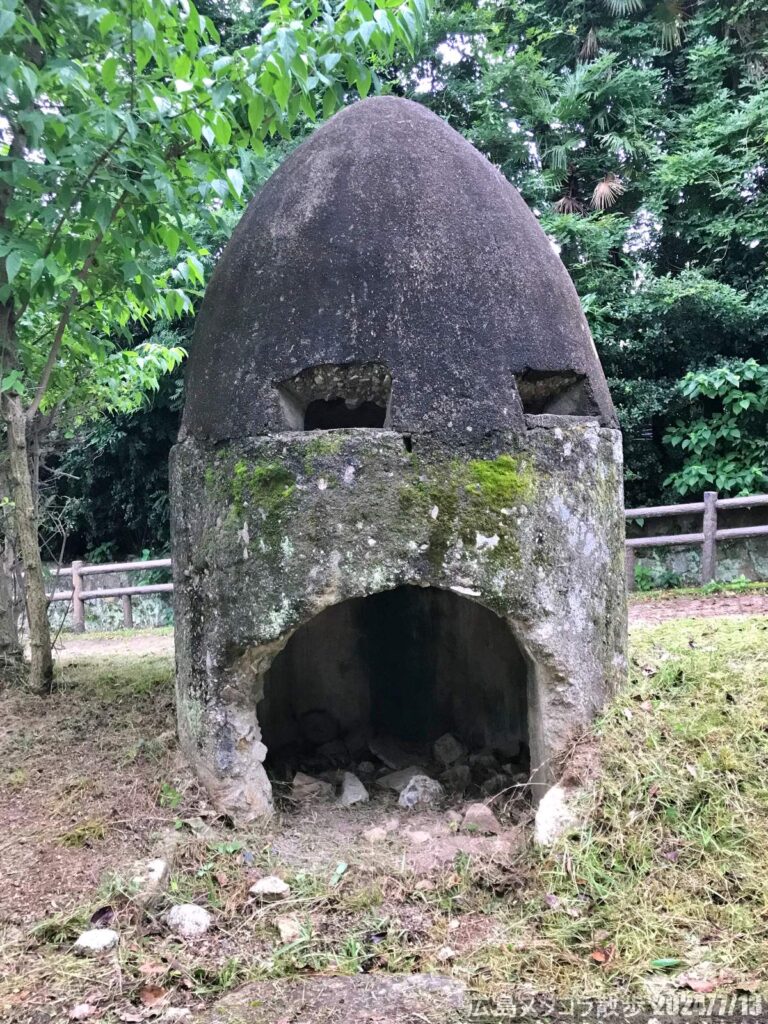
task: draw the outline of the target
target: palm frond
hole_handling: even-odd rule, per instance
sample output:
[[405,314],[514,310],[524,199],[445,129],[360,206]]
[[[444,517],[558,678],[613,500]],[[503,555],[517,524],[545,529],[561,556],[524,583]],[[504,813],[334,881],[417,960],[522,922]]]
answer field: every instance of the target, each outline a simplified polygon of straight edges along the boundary
[[570,195],[565,195],[554,202],[553,209],[560,214],[571,214],[583,212],[583,204],[577,199]]
[[615,174],[609,173],[596,185],[592,195],[591,204],[593,208],[602,211],[609,209],[626,190],[625,186]]
[[615,16],[620,17],[639,12],[643,10],[645,5],[644,0],[603,0],[604,6]]
[[593,26],[590,28],[578,55],[585,60],[590,60],[596,55],[599,49],[599,42],[597,33]]
[[669,51],[680,47],[685,33],[684,22],[686,14],[680,0],[664,0],[656,5],[653,13],[655,18],[659,23],[662,49]]
[[557,145],[551,147],[544,152],[543,156],[544,162],[550,166],[554,171],[564,171],[567,165],[568,153],[568,148],[564,145]]

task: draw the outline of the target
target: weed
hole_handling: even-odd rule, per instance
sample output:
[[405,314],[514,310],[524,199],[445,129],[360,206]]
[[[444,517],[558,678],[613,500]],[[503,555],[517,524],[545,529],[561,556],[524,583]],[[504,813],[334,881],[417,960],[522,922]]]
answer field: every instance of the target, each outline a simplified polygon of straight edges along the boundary
[[169,783],[163,782],[160,786],[157,800],[160,806],[174,809],[180,806],[182,799],[182,793],[175,787]]
[[62,845],[68,847],[80,847],[89,846],[96,842],[103,840],[107,834],[107,825],[102,820],[92,819],[80,823],[58,836],[57,841]]
[[7,778],[7,784],[11,787],[17,789],[23,788],[23,787],[27,782],[29,777],[26,769],[19,767],[10,772]]

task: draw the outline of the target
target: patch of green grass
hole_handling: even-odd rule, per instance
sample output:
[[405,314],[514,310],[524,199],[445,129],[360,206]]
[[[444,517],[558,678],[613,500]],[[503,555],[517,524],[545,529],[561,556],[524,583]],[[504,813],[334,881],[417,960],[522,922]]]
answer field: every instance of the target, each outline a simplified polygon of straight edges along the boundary
[[148,654],[134,656],[116,653],[103,655],[91,654],[82,658],[64,656],[56,667],[56,677],[57,689],[64,691],[75,685],[81,696],[86,698],[91,695],[105,699],[127,699],[149,695],[158,690],[166,689],[170,694],[173,690],[174,674],[173,658],[170,654]]
[[[703,960],[739,973],[761,972],[768,961],[768,873],[765,869],[765,839],[768,829],[768,621],[758,617],[741,620],[681,620],[633,630],[631,677],[629,687],[615,699],[599,726],[601,772],[587,825],[534,865],[533,887],[525,908],[526,926],[540,935],[533,955],[526,956],[523,976],[568,992],[598,991],[617,983],[636,985],[653,970],[651,963],[671,957],[685,966]],[[610,947],[609,963],[597,964],[591,953]]]

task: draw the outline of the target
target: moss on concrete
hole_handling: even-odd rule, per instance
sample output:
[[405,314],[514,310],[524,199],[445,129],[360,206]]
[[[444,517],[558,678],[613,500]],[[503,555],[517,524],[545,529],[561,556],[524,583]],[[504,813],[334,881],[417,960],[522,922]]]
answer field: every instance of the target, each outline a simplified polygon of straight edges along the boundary
[[216,460],[215,465],[206,467],[205,482],[209,495],[216,501],[225,501],[229,517],[239,522],[254,508],[261,511],[265,524],[278,520],[283,512],[288,508],[296,488],[296,477],[284,466],[277,462],[253,462],[241,458],[233,465],[223,460]]
[[[519,553],[514,522],[507,511],[516,504],[531,499],[535,490],[535,477],[531,464],[518,457],[504,454],[495,458],[464,462],[455,459],[431,468],[401,490],[400,503],[403,512],[414,517],[428,516],[432,521],[429,532],[429,558],[434,565],[442,565],[449,549],[460,541],[464,546],[476,549],[478,535],[499,540],[482,549],[490,560],[515,558]],[[418,473],[418,465],[414,459],[414,466]]]

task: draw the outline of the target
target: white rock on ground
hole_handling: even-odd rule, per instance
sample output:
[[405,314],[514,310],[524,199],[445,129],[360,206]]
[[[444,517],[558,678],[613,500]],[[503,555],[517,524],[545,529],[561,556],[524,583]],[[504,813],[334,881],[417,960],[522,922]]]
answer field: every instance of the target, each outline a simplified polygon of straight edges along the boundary
[[276,876],[266,876],[255,883],[250,887],[249,893],[261,899],[264,903],[275,902],[284,899],[290,894],[290,886],[284,881]]
[[549,846],[556,842],[564,833],[578,825],[579,819],[573,808],[573,801],[580,790],[566,789],[558,784],[550,788],[543,796],[536,811],[534,827],[534,842],[541,846]]
[[166,916],[166,923],[171,930],[184,938],[196,938],[206,933],[212,924],[212,918],[208,911],[196,904],[181,904],[171,908]]
[[443,797],[444,789],[440,783],[426,775],[422,774],[413,776],[405,788],[401,791],[398,801],[399,806],[408,809],[419,807],[431,806]]
[[278,916],[274,922],[282,942],[287,943],[294,942],[300,938],[302,930],[300,921],[295,917],[288,915]]
[[113,949],[118,945],[119,937],[117,932],[108,928],[95,928],[83,932],[74,943],[74,953],[85,956],[97,956]]
[[292,798],[299,802],[331,801],[334,797],[334,788],[329,782],[298,772],[294,777],[292,783]]
[[369,801],[369,795],[366,788],[357,776],[350,772],[345,772],[343,776],[341,794],[338,802],[341,807],[350,807],[356,804]]
[[467,752],[465,747],[450,733],[446,733],[437,739],[433,745],[433,754],[436,761],[446,768],[463,757]]
[[485,803],[475,802],[466,807],[462,820],[462,827],[467,830],[492,835],[498,834],[501,830],[501,826],[493,812]]
[[167,887],[170,876],[170,868],[168,862],[163,858],[153,858],[148,860],[136,862],[131,869],[130,886],[132,900],[141,907],[149,907],[158,902]]

